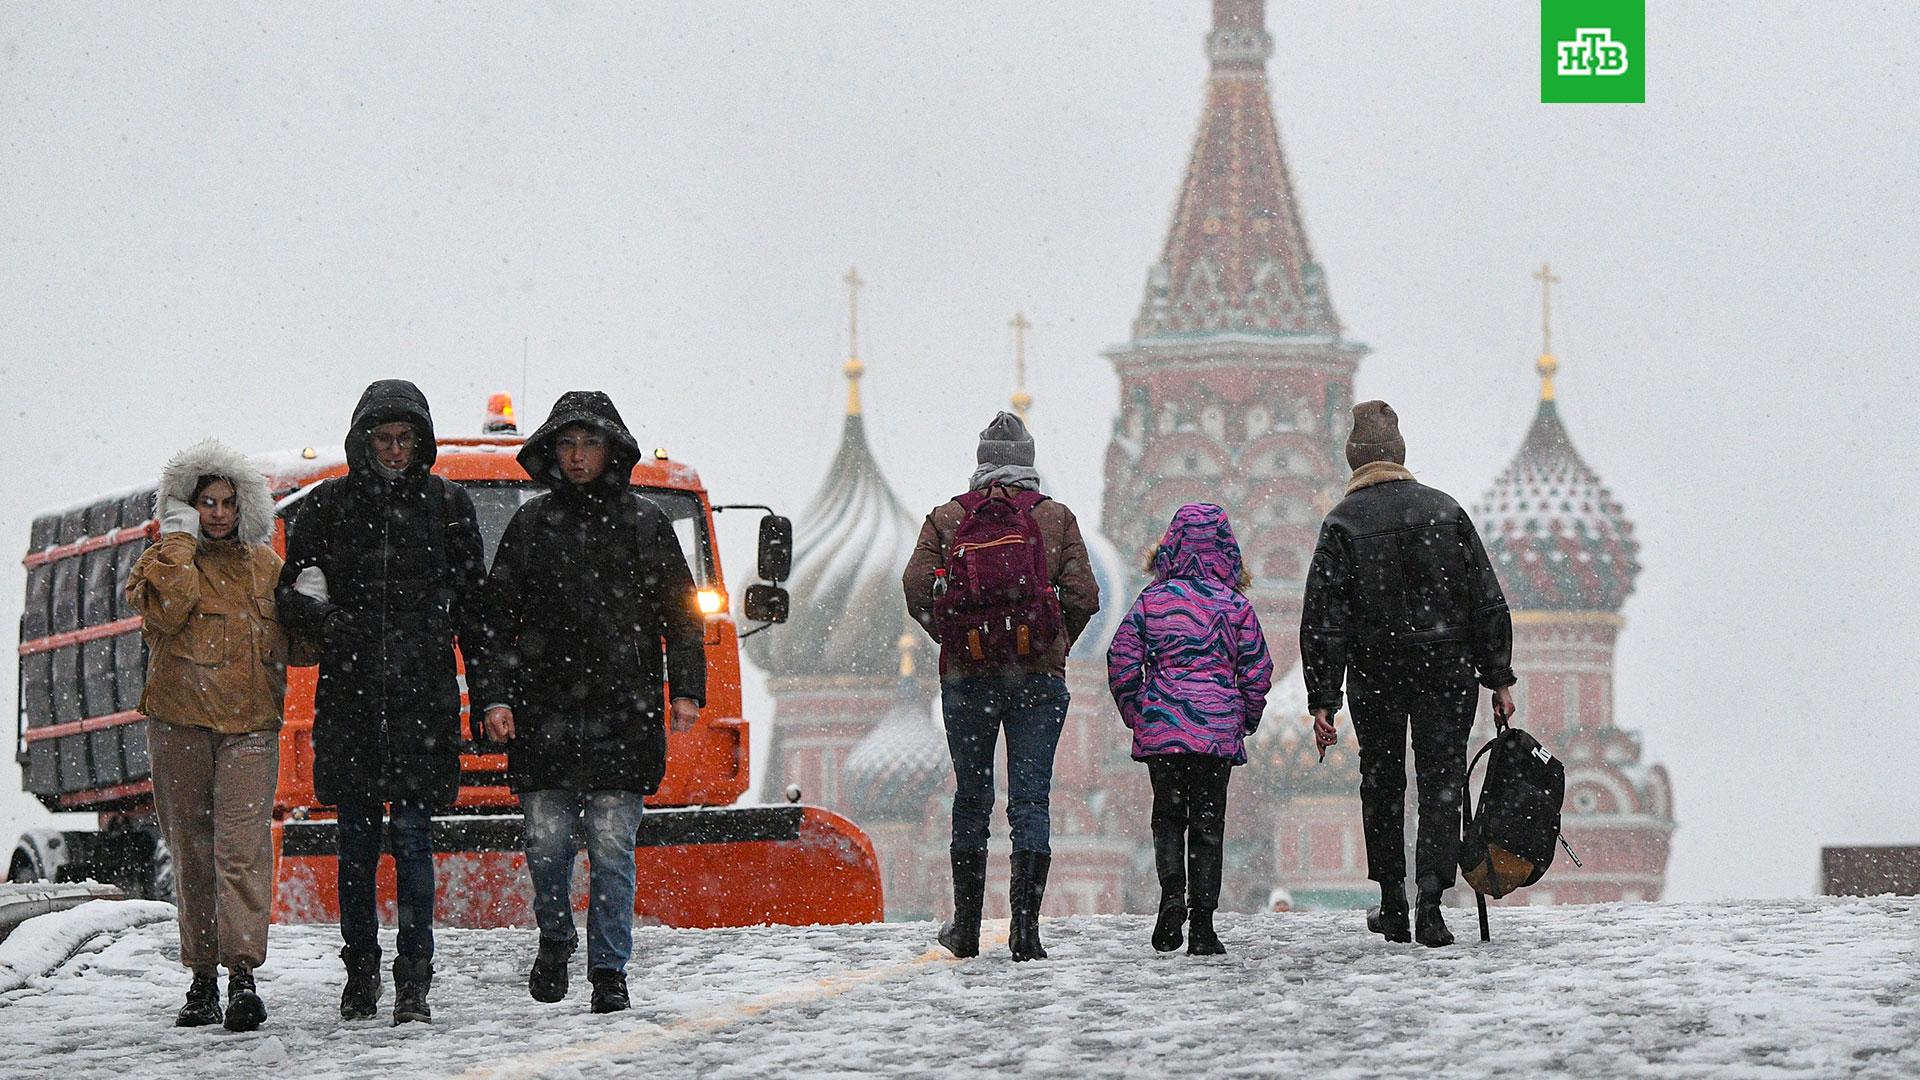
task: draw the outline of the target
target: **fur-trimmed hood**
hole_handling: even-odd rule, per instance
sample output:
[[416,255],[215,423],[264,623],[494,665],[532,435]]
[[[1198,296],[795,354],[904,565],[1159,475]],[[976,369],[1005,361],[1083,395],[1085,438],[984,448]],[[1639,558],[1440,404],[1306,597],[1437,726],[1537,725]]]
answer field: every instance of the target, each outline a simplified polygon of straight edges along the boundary
[[275,507],[264,475],[240,452],[213,438],[208,438],[176,453],[164,468],[156,492],[156,516],[164,511],[164,501],[169,498],[188,503],[199,478],[204,475],[217,475],[229,479],[235,487],[238,516],[235,539],[248,544],[266,543],[272,535]]

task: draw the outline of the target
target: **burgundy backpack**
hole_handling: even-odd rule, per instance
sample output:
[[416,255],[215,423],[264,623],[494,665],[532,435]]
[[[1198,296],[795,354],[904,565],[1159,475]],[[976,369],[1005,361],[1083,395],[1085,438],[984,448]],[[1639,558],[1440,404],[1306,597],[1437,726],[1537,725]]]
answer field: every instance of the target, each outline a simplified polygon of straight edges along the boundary
[[985,668],[1010,666],[1046,650],[1063,630],[1060,602],[1050,583],[1044,542],[1032,510],[1048,497],[1040,493],[996,488],[968,493],[956,498],[965,513],[950,542],[945,570],[945,588],[934,600],[934,618],[947,658],[963,666]]

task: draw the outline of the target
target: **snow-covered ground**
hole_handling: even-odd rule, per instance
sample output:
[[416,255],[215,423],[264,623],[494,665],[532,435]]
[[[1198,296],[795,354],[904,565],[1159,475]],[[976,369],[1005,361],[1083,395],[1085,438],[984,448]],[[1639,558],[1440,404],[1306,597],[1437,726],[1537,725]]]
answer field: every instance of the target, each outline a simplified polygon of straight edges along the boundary
[[337,939],[332,926],[276,927],[260,986],[272,1012],[264,1029],[248,1035],[168,1027],[187,980],[174,961],[173,927],[164,921],[104,934],[51,972],[0,998],[0,1076],[71,1079],[223,1075],[310,1077],[750,1077],[1005,1074],[1060,1076],[1876,1076],[1920,1076],[1920,902],[1882,898],[1495,910],[1494,942],[1473,941],[1470,910],[1452,918],[1463,944],[1443,951],[1382,944],[1351,912],[1223,917],[1227,957],[1202,959],[1151,953],[1144,917],[1063,918],[1044,924],[1052,960],[1014,966],[1000,944],[969,963],[928,948],[929,924],[637,932],[631,1013],[590,1016],[577,956],[573,998],[540,1006],[524,993],[531,931],[440,931],[433,1027],[339,1022]]

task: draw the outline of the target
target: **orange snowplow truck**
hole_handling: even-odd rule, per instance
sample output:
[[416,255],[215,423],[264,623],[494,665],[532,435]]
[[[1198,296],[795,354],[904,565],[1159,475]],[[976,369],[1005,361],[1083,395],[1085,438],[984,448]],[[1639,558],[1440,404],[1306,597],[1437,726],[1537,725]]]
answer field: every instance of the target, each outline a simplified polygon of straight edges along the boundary
[[[694,728],[670,733],[667,774],[642,818],[636,848],[637,920],[681,927],[865,922],[882,919],[881,878],[870,840],[850,821],[825,809],[800,805],[730,806],[749,789],[748,727],[742,715],[739,637],[712,532],[715,510],[762,510],[758,570],[769,582],[747,588],[743,615],[757,632],[785,619],[789,597],[778,585],[790,569],[792,524],[764,507],[713,507],[695,471],[658,450],[633,468],[631,488],[663,509],[679,534],[705,612],[709,700]],[[51,810],[97,813],[96,831],[32,830],[18,839],[10,865],[10,880],[97,880],[118,883],[129,895],[171,898],[171,862],[155,821],[145,718],[136,711],[148,664],[138,616],[124,599],[124,584],[136,560],[158,532],[149,487],[41,515],[33,521],[19,647],[19,708],[16,749],[25,788]],[[506,759],[498,746],[473,742],[474,726],[463,717],[462,781],[455,806],[433,820],[439,916],[449,926],[533,925],[517,800],[505,785]],[[337,922],[334,812],[315,799],[311,737],[317,668],[290,668],[274,821],[277,922]],[[491,404],[485,435],[440,438],[434,472],[462,484],[474,499],[489,561],[515,509],[539,491],[514,459],[523,440],[511,425],[511,403],[499,394]],[[347,471],[344,456],[309,450],[258,457],[282,517],[314,484]],[[378,877],[382,912],[391,920],[394,901],[393,861],[383,857]],[[284,552],[284,524],[273,541]]]

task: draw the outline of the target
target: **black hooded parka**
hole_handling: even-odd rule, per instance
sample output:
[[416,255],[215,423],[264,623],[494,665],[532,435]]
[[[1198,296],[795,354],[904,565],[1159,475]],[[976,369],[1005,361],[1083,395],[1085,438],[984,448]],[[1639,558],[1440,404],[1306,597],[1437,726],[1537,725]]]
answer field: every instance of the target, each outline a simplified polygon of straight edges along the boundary
[[[705,705],[705,621],[699,610],[695,583],[671,523],[658,505],[629,491],[629,479],[641,452],[607,395],[596,391],[571,391],[561,397],[547,421],[525,443],[517,458],[531,478],[551,489],[523,504],[504,531],[488,580],[487,627],[499,682],[476,689],[476,701],[512,706],[516,733],[509,747],[509,782],[514,790],[622,790],[645,795],[656,791],[666,767],[665,690]],[[597,480],[576,486],[560,470],[553,444],[561,431],[576,424],[603,434],[607,444],[607,469]]]
[[[484,552],[472,498],[457,484],[431,474],[437,447],[427,400],[415,386],[404,380],[383,380],[368,386],[355,410],[345,443],[349,474],[325,481],[296,503],[287,525],[286,561],[275,597],[282,620],[298,633],[324,643],[315,703],[314,780],[321,803],[388,801],[438,808],[452,804],[459,785],[460,695],[453,649],[458,637],[471,679],[484,680],[485,661],[481,627]],[[382,475],[368,441],[372,428],[405,421],[416,431],[413,459],[396,479]],[[321,600],[295,589],[301,570],[315,566],[324,574],[327,597]]]

